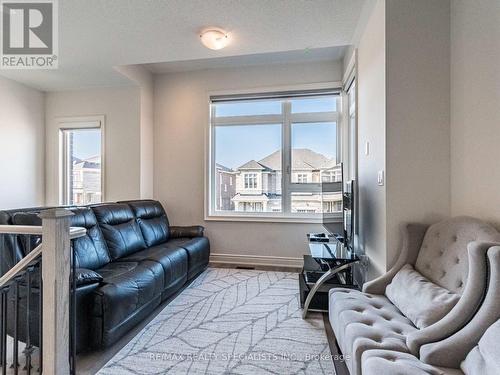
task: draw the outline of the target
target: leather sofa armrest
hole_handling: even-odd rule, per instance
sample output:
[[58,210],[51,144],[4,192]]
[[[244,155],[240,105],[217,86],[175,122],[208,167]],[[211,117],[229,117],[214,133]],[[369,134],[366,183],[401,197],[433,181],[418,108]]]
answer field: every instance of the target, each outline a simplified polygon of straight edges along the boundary
[[487,288],[488,271],[487,251],[498,243],[474,241],[469,243],[467,247],[469,267],[467,279],[464,290],[459,301],[447,315],[437,322],[423,329],[410,333],[406,339],[406,343],[412,354],[420,357],[420,348],[426,344],[442,340],[452,335],[459,330],[470,321],[476,312],[485,296]]
[[389,285],[396,274],[405,264],[414,264],[416,260],[426,232],[428,227],[427,225],[419,224],[410,224],[405,225],[402,231],[403,237],[403,244],[398,259],[391,269],[389,269],[386,273],[371,281],[367,282],[363,285],[363,292],[372,294],[383,295],[388,284]]
[[176,238],[187,237],[189,238],[202,237],[204,236],[204,227],[202,226],[196,225],[198,226],[171,226],[170,229],[170,234],[172,238]]
[[76,284],[77,286],[81,286],[90,284],[99,283],[103,281],[103,277],[101,275],[94,271],[89,269],[81,268],[77,268],[75,271]]

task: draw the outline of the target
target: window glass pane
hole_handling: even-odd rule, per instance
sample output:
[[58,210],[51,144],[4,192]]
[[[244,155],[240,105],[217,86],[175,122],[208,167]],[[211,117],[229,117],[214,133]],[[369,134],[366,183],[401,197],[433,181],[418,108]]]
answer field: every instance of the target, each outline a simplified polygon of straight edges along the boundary
[[83,205],[87,204],[98,203],[102,201],[101,180],[102,173],[101,158],[101,129],[73,129],[63,131],[65,158],[64,179],[66,188],[65,199],[65,204],[74,205]]
[[324,96],[326,97],[311,98],[291,99],[291,113],[306,113],[325,112],[329,112],[336,111],[336,107],[337,97],[335,96]]
[[264,115],[281,114],[282,110],[281,101],[279,100],[259,101],[236,102],[220,103],[215,104],[215,113],[216,117],[242,116],[259,115]]
[[296,123],[292,124],[291,133],[292,138],[291,143],[292,148],[291,153],[291,179],[292,183],[318,183],[336,178],[333,169],[337,164],[335,159],[336,151],[336,123],[332,122],[325,122],[323,123]]
[[215,127],[215,177],[215,187],[214,206],[216,211],[259,212],[281,212],[281,177],[282,171],[281,148],[281,124],[269,124],[267,125],[254,125],[220,126]]
[[322,198],[320,192],[292,192],[291,195],[291,213],[308,213],[313,214],[322,212]]
[[342,192],[340,191],[338,192],[323,192],[322,197],[322,207],[323,213],[328,214],[337,214],[342,212]]

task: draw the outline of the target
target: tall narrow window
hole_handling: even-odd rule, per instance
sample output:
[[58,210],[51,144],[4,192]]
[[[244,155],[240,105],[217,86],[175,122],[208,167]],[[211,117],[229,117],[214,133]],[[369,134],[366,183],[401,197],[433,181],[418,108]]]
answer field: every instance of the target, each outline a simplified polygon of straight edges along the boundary
[[[340,96],[336,90],[320,90],[316,92],[294,92],[254,95],[211,97],[210,166],[208,208],[209,216],[230,216],[313,217],[325,211],[321,197],[321,183],[336,180],[338,144]],[[221,189],[221,183],[227,184],[227,188]],[[234,177],[235,183],[230,183]],[[330,205],[327,210],[332,210]]]
[[60,133],[62,160],[61,177],[61,198],[62,204],[69,205],[83,205],[103,202],[103,196],[102,135],[102,125],[101,121],[91,121],[89,122],[75,122],[61,123]]

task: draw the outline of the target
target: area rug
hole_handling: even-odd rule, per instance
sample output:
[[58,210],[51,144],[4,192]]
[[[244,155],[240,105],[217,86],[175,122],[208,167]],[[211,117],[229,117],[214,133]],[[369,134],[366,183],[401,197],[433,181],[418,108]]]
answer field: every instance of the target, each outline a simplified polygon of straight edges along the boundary
[[305,321],[301,317],[298,288],[298,274],[294,273],[216,268],[209,268],[178,296],[130,342],[100,370],[99,375],[146,374],[253,374],[331,374],[335,373],[321,314],[311,312]]

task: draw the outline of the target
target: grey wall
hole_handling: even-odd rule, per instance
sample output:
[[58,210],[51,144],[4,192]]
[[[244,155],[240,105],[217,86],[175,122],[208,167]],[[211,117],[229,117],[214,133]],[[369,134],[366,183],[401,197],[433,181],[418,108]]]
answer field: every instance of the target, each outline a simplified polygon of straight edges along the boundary
[[0,149],[2,153],[0,160],[0,209],[9,208],[36,206],[44,203],[44,171],[45,167],[44,158],[45,148],[44,125],[44,96],[42,92],[25,86],[0,76]]
[[154,178],[153,174],[154,158],[154,138],[153,134],[154,130],[154,113],[153,109],[154,99],[154,87],[153,74],[143,66],[138,65],[118,66],[115,69],[127,77],[139,88],[140,98],[140,121],[139,125],[140,129],[140,199],[151,199],[153,196],[153,184]]
[[[445,0],[379,0],[372,2],[372,9],[360,38],[358,46],[358,149],[360,210],[359,215],[359,245],[370,258],[371,265],[370,270],[371,277],[381,273],[391,266],[399,252],[401,243],[401,228],[405,222],[433,222],[449,215],[450,211],[450,31],[450,2]],[[385,171],[385,186],[377,186],[377,171]],[[366,141],[370,143],[369,154],[365,154]]]
[[421,222],[430,223],[438,221],[450,215],[450,0],[387,0],[386,5],[386,186],[387,208],[387,265],[391,266],[399,252],[401,241],[401,229],[405,222]]
[[212,253],[230,255],[217,258],[236,261],[242,257],[254,257],[254,262],[264,262],[278,264],[300,264],[300,256],[308,251],[306,247],[306,232],[323,230],[321,226],[312,224],[237,222],[224,222],[204,221],[204,162],[206,154],[205,143],[209,121],[208,92],[220,90],[241,90],[262,87],[333,81],[339,81],[341,77],[341,64],[333,62],[322,62],[318,63],[258,66],[238,68],[217,69],[160,75],[155,79],[155,183],[154,194],[167,208],[170,220],[174,225],[204,224],[211,241]]
[[[386,191],[385,186],[377,186],[377,170],[385,170],[386,130],[386,78],[385,69],[386,65],[385,42],[385,5],[383,1],[377,1],[368,20],[358,46],[358,165],[359,217],[358,242],[361,249],[370,259],[370,276],[381,273],[386,269]],[[365,145],[367,141],[370,145],[370,154],[365,156]]]
[[451,211],[453,215],[471,215],[493,222],[500,230],[500,72],[500,2],[496,0],[453,0],[451,8],[451,180]]

